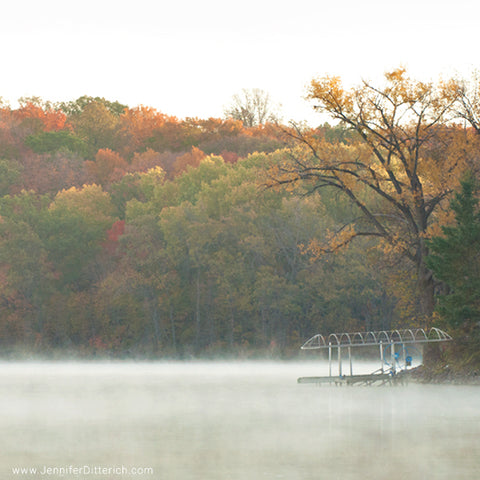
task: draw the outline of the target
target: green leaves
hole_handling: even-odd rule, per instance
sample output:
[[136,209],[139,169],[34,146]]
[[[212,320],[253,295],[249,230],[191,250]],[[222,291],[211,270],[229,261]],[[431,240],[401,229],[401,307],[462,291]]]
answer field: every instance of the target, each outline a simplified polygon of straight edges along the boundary
[[74,135],[67,130],[63,130],[59,131],[55,131],[43,132],[33,135],[28,136],[25,140],[25,144],[35,152],[41,154],[54,152],[60,150],[67,150],[78,154],[82,156],[85,156],[87,152],[87,145],[82,139]]
[[451,202],[451,208],[455,215],[455,225],[442,227],[443,235],[432,238],[428,243],[431,252],[427,259],[427,264],[433,271],[436,278],[448,286],[448,294],[440,295],[438,309],[450,326],[456,327],[474,324],[480,320],[480,215],[478,193],[478,184],[473,175],[468,175],[461,183],[461,190],[455,196]]

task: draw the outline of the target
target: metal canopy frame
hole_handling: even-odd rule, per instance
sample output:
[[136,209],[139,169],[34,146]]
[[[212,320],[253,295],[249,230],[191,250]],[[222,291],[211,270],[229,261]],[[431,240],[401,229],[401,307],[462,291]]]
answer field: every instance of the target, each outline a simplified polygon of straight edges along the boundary
[[409,329],[385,331],[356,332],[352,333],[333,333],[324,338],[320,333],[311,338],[301,346],[301,350],[320,349],[332,347],[338,348],[364,346],[371,346],[383,344],[410,344],[421,343],[440,342],[452,340],[452,337],[447,333],[437,328],[433,327],[428,331],[420,328],[416,329]]
[[[301,346],[301,350],[309,350],[328,349],[329,377],[305,377],[297,379],[299,383],[337,383],[341,380],[348,384],[352,384],[358,381],[364,384],[372,384],[377,381],[385,382],[399,373],[404,373],[411,364],[411,357],[409,362],[405,345],[451,341],[452,337],[447,333],[433,326],[429,331],[420,328],[414,329],[344,333],[333,333],[325,337],[320,334],[315,335]],[[353,375],[353,369],[351,348],[356,347],[370,347],[378,345],[381,362],[381,368],[370,375]],[[348,351],[350,377],[342,375],[342,351],[345,347]],[[338,365],[338,377],[332,376],[332,355],[334,347],[337,349]],[[391,362],[387,368],[388,363],[385,359],[385,351],[390,348]],[[400,354],[403,354],[403,366],[400,362]]]

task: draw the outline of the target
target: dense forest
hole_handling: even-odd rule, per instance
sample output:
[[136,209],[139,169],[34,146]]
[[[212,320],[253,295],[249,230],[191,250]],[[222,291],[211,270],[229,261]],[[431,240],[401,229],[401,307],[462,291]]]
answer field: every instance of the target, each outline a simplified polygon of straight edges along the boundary
[[296,354],[301,343],[315,333],[436,325],[476,338],[480,313],[480,219],[477,181],[480,165],[480,105],[476,81],[424,83],[411,79],[402,68],[386,75],[384,86],[363,85],[347,90],[338,78],[315,79],[311,84],[308,96],[314,107],[329,115],[332,121],[316,128],[295,124],[284,125],[265,114],[263,123],[240,118],[233,113],[222,118],[175,118],[146,106],[131,107],[101,98],[83,97],[70,102],[55,103],[36,98],[20,98],[18,109],[0,103],[0,343],[3,355],[29,354],[176,358],[223,355],[240,356]]

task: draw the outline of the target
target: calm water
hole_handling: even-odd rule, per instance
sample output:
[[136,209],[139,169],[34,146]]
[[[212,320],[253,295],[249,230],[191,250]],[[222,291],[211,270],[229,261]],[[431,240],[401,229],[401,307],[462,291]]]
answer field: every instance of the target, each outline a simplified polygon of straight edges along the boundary
[[[410,385],[393,387],[333,387],[296,384],[297,376],[325,374],[325,368],[312,363],[160,363],[152,364],[0,364],[0,478],[160,479],[165,480],[348,479],[480,479],[480,387]],[[37,473],[15,474],[13,468],[38,468]]]

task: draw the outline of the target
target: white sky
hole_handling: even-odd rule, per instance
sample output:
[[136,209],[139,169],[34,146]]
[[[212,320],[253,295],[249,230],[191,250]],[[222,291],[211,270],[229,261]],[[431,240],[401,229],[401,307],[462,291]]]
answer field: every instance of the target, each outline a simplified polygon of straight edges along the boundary
[[282,105],[284,119],[306,120],[317,124],[317,117],[303,98],[306,86],[313,77],[326,74],[339,75],[348,83],[356,83],[362,78],[376,79],[386,70],[404,64],[414,76],[427,80],[458,73],[465,76],[480,65],[478,54],[480,18],[480,2],[476,0],[290,0],[247,0],[232,2],[225,0],[6,0],[0,7],[0,37],[2,74],[0,78],[0,96],[14,104],[18,97],[36,95],[48,100],[73,100],[82,95],[100,96],[132,106],[143,104],[175,116],[221,117],[232,96],[243,88],[261,88]]

